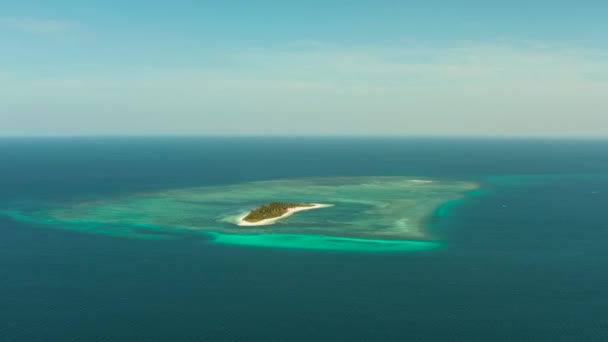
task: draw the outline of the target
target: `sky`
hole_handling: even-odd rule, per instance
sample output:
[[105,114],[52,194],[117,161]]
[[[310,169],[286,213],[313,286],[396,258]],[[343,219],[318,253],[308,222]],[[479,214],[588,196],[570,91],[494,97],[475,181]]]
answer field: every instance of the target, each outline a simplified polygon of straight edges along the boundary
[[461,136],[608,137],[608,1],[404,1],[361,0],[345,1],[266,1],[138,1],[0,0],[0,136],[127,135],[250,135]]

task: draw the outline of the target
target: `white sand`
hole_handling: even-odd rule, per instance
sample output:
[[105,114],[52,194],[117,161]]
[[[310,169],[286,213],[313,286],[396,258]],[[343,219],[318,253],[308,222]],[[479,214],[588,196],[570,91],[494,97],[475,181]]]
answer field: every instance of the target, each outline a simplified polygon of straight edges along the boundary
[[243,220],[249,213],[246,214],[238,218],[237,224],[240,226],[256,226],[269,225],[273,224],[277,221],[293,214],[300,211],[324,208],[334,206],[331,204],[326,204],[310,203],[310,206],[306,206],[290,208],[288,210],[286,213],[280,216],[259,221],[255,222],[250,222]]

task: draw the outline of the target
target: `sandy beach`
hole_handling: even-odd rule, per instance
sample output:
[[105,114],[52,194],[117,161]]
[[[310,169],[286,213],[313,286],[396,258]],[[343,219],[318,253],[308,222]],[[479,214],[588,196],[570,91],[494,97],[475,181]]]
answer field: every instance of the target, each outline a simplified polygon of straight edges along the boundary
[[273,224],[277,221],[293,214],[300,211],[310,210],[324,208],[334,206],[331,204],[325,204],[311,203],[311,206],[306,206],[291,208],[284,214],[280,216],[259,221],[255,222],[250,222],[243,220],[249,213],[246,214],[238,218],[237,224],[240,226],[258,226],[269,225]]

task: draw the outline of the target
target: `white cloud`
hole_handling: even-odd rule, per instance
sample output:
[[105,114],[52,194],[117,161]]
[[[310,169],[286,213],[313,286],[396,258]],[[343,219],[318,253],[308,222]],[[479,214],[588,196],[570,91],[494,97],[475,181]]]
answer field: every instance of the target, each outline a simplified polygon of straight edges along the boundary
[[314,50],[284,49],[274,49],[251,51],[235,54],[231,56],[236,66],[243,65],[239,71],[257,76],[264,74],[269,77],[305,80],[320,82],[346,80],[349,85],[360,83],[368,85],[390,84],[395,87],[402,87],[409,84],[423,86],[430,83],[443,83],[447,81],[455,81],[479,83],[498,82],[514,82],[567,81],[578,80],[586,75],[608,70],[608,62],[600,51],[553,48],[546,44],[542,46],[476,45],[447,48],[425,48],[401,46],[375,46],[346,50],[335,48],[323,48]]
[[21,18],[6,18],[4,19],[0,19],[0,27],[32,33],[45,34],[51,34],[63,32],[68,30],[69,25],[66,21],[52,20],[35,19]]

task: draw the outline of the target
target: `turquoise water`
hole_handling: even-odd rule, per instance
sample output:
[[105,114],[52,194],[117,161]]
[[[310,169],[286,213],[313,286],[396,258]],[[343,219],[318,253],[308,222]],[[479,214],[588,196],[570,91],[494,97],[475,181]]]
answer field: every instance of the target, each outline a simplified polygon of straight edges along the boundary
[[237,245],[250,247],[283,248],[337,251],[350,252],[412,252],[428,250],[440,247],[442,243],[437,241],[393,240],[361,239],[323,236],[324,235],[282,234],[237,235],[229,234],[219,234],[215,233],[213,242],[218,244]]
[[[417,139],[111,138],[71,139],[0,139],[0,341],[442,341],[605,342],[608,338],[608,268],[606,210],[608,203],[608,141],[539,140]],[[235,234],[231,218],[285,192],[296,198],[337,205],[331,208],[301,212],[253,234]],[[377,239],[376,231],[402,234],[400,239]],[[395,225],[402,217],[416,217],[414,225]],[[332,235],[317,234],[315,227],[335,228]],[[409,184],[412,179],[434,180],[438,183]],[[319,179],[325,179],[325,191],[317,191]],[[341,201],[357,193],[357,202]],[[350,222],[358,230],[343,232]]]
[[[214,243],[283,248],[293,248],[350,251],[416,251],[440,246],[438,239],[426,225],[432,215],[443,216],[450,206],[456,204],[470,191],[479,187],[475,182],[467,181],[418,179],[405,177],[334,177],[330,178],[313,178],[251,182],[233,185],[191,188],[132,194],[83,202],[77,202],[64,208],[57,208],[13,216],[61,226],[66,225],[83,231],[121,236],[138,237],[132,227],[214,233]],[[236,225],[238,218],[259,205],[273,201],[300,202],[308,203],[321,202],[331,204],[331,207],[298,213],[270,225],[245,227]],[[144,238],[150,238],[155,235],[139,234]]]

